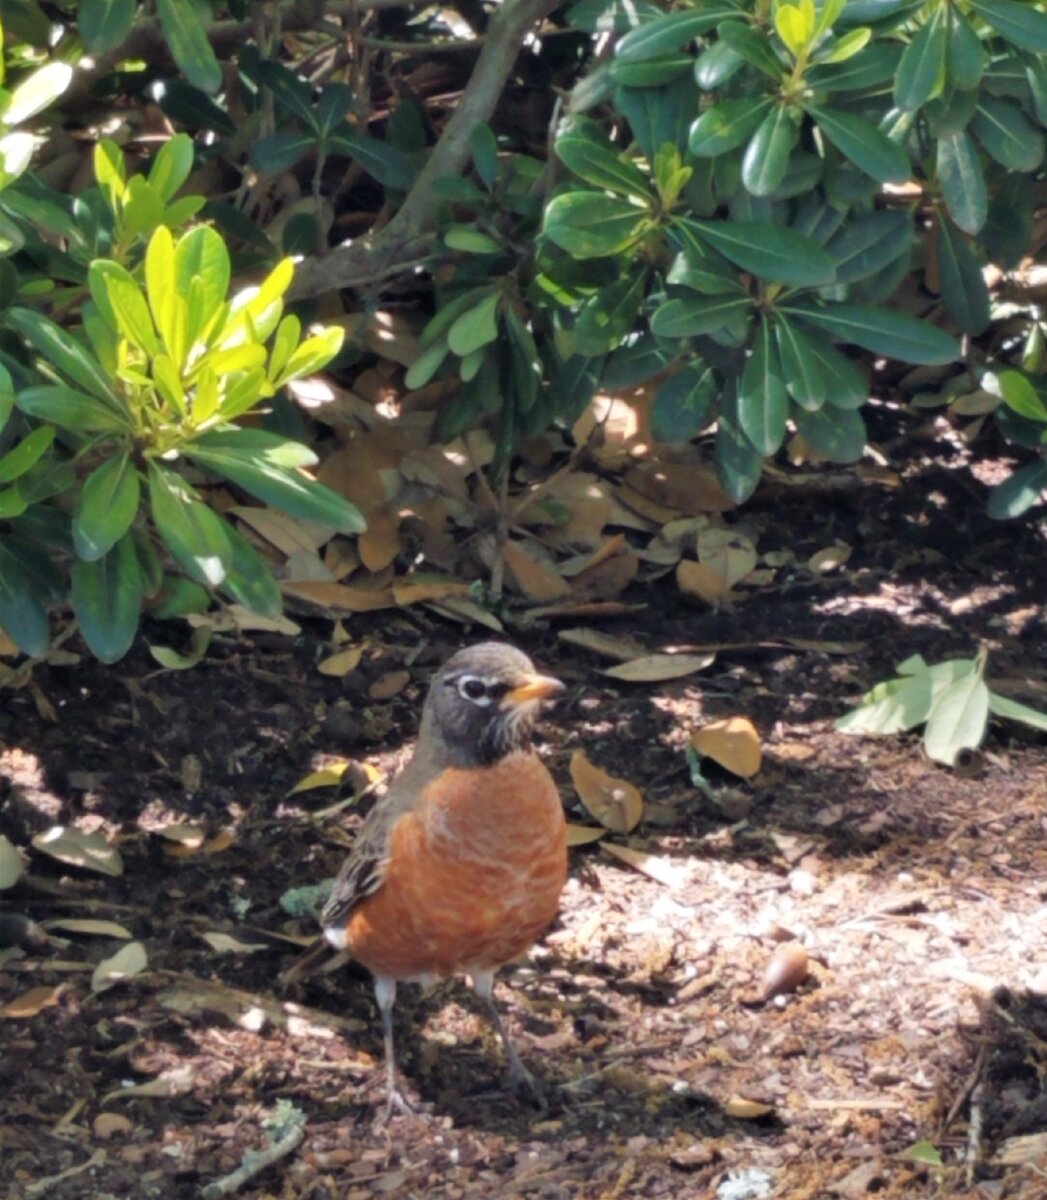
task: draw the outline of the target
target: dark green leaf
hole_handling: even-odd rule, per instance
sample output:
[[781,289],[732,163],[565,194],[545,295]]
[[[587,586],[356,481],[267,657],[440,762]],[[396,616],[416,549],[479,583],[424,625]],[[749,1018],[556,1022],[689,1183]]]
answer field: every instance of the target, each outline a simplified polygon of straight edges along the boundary
[[140,489],[138,473],[128,454],[124,453],[110,458],[94,470],[84,481],[72,525],[74,547],[79,558],[86,561],[95,561],[106,555],[128,530],[138,511]]
[[323,89],[314,106],[314,118],[319,132],[325,136],[333,133],[344,124],[353,98],[352,89],[345,83],[328,83]]
[[156,6],[165,40],[173,58],[188,81],[208,93],[217,92],[222,82],[221,69],[207,36],[206,25],[210,19],[210,6],[190,0],[156,0]]
[[13,308],[7,312],[5,319],[7,325],[26,339],[33,348],[38,351],[47,365],[102,401],[122,418],[122,407],[111,390],[107,375],[101,366],[75,338],[48,318],[29,309]]
[[237,130],[236,124],[225,110],[203,91],[177,78],[164,80],[163,91],[157,96],[157,102],[164,113],[179,125],[186,127],[191,131],[214,131],[227,136],[235,134]]
[[796,324],[788,320],[785,316],[778,314],[775,323],[775,333],[782,379],[791,396],[799,406],[813,412],[823,406],[827,396],[827,386],[826,377],[811,341]]
[[157,530],[177,563],[190,577],[203,584],[215,587],[223,582],[231,563],[232,553],[224,522],[208,507],[198,500],[183,479],[168,468],[149,462],[149,491],[152,514]]
[[739,56],[752,66],[779,82],[786,73],[781,61],[777,57],[765,33],[759,32],[743,21],[737,20],[724,21],[717,28],[718,38]]
[[690,54],[682,53],[642,62],[624,62],[614,59],[609,66],[610,79],[615,85],[625,88],[657,87],[692,71],[694,59]]
[[739,422],[737,397],[728,384],[721,399],[721,408],[715,440],[715,457],[717,478],[727,495],[739,505],[752,495],[758,485],[763,465],[763,457],[746,436]]
[[589,137],[568,134],[556,140],[556,153],[570,170],[592,186],[622,195],[648,200],[652,194],[649,179],[629,160],[623,155]]
[[[291,70],[274,60],[257,58],[257,51],[252,47],[243,47],[240,58],[241,70],[245,70],[271,91],[277,107],[285,113],[294,117],[307,129],[315,135],[319,134],[315,111],[312,104],[312,87]],[[253,64],[245,60],[245,53],[249,48],[252,52]]]
[[784,179],[789,168],[790,156],[798,138],[799,130],[790,109],[785,104],[776,104],[764,119],[747,146],[743,159],[742,170],[742,181],[749,192],[755,196],[765,196],[775,191]]
[[763,318],[750,356],[742,373],[738,393],[738,421],[747,438],[765,456],[775,454],[784,439],[789,402],[769,322]]
[[480,121],[469,134],[470,150],[478,176],[489,190],[493,188],[498,174],[498,147],[496,137],[489,124]]
[[595,393],[604,364],[603,358],[574,354],[567,358],[554,373],[549,390],[549,400],[554,412],[566,422],[573,422],[586,409]]
[[416,172],[409,157],[388,143],[378,139],[353,133],[347,129],[341,129],[327,140],[331,151],[336,149],[354,159],[365,171],[386,188],[398,191],[406,191],[413,183]]
[[158,619],[171,619],[208,611],[211,603],[211,595],[206,589],[193,581],[180,576],[163,576],[161,587],[156,591],[156,600],[149,605],[149,614]]
[[711,91],[720,87],[736,74],[746,60],[723,41],[717,41],[705,49],[699,56],[695,64],[695,78],[698,85],[703,91]]
[[949,27],[948,32],[947,57],[948,80],[956,88],[968,92],[978,87],[988,60],[988,56],[977,33],[964,13],[955,4],[947,7]]
[[858,54],[842,63],[818,65],[807,70],[805,78],[812,88],[831,94],[876,87],[894,78],[897,72],[903,49],[895,43],[873,42]]
[[924,0],[848,0],[837,22],[842,27],[850,27],[891,21],[905,18],[913,10],[922,6]]
[[76,561],[71,570],[71,602],[82,636],[93,654],[103,663],[113,663],[123,657],[132,645],[138,626],[143,594],[142,581],[133,539],[126,535],[105,557],[92,561]]
[[1024,60],[1029,87],[1032,93],[1035,114],[1041,125],[1047,125],[1047,61],[1041,56],[1027,55]]
[[22,476],[32,468],[50,448],[54,440],[56,430],[51,426],[41,426],[29,432],[0,458],[0,484],[6,484]]
[[116,47],[126,38],[132,27],[136,5],[135,0],[81,0],[77,10],[77,24],[85,45],[93,54],[101,54]]
[[602,355],[618,347],[632,330],[643,297],[646,275],[642,270],[634,274],[625,274],[619,279],[596,292],[580,309],[573,331],[574,347],[577,353],[593,356]]
[[250,148],[249,161],[254,168],[265,175],[277,175],[289,169],[310,151],[315,150],[317,143],[316,134],[284,131],[280,131],[255,139]]
[[670,299],[661,304],[652,315],[650,323],[652,331],[659,337],[674,338],[685,338],[710,333],[725,326],[733,317],[750,309],[753,303],[750,297],[730,294]]
[[912,241],[913,233],[911,216],[906,212],[891,210],[881,210],[858,215],[842,228],[828,243],[826,248],[835,262],[835,283],[845,284],[869,277],[906,252]]
[[1020,49],[1040,53],[1047,53],[1047,13],[1027,2],[1019,3],[1014,0],[971,0],[970,7],[1000,34]]
[[850,463],[861,457],[867,438],[866,428],[861,416],[857,411],[828,406],[812,413],[801,408],[793,409],[793,417],[800,434],[816,452],[835,463]]
[[915,111],[940,91],[944,81],[947,22],[947,9],[940,4],[933,11],[928,21],[921,27],[903,53],[894,83],[894,100],[897,107],[907,111]]
[[637,386],[663,371],[675,355],[660,343],[658,339],[650,334],[644,334],[612,353],[606,361],[600,383],[605,391],[615,391]]
[[651,224],[649,211],[623,199],[597,192],[576,191],[563,193],[553,198],[546,211],[544,233],[554,243],[577,257],[584,258],[609,256],[630,249],[644,234]]
[[1044,159],[1045,145],[1043,134],[1035,127],[1018,106],[1009,101],[982,95],[972,122],[973,130],[990,156],[1006,168],[1019,171],[1034,171],[1041,165]]
[[22,412],[39,420],[47,421],[64,429],[81,432],[97,432],[128,433],[130,426],[130,420],[121,420],[114,412],[112,408],[86,393],[66,387],[45,385],[25,389],[18,394],[17,405]]
[[[987,508],[988,514],[993,519],[1017,518],[1042,499],[1047,485],[1047,461],[1039,460],[1019,468],[1006,480],[990,492]],[[4,613],[0,608],[0,624],[5,624]],[[0,573],[0,584],[2,584],[2,573]]]
[[956,224],[966,232],[975,235],[983,228],[988,214],[988,199],[985,179],[981,163],[972,141],[965,129],[955,133],[941,135],[937,141],[936,154],[936,165],[938,180],[945,205]]
[[665,53],[675,50],[712,28],[726,17],[737,16],[736,10],[724,3],[699,10],[684,10],[666,14],[649,21],[627,34],[617,45],[616,56],[623,61],[636,62],[659,57]]
[[710,366],[701,363],[685,366],[661,385],[655,395],[651,413],[651,425],[653,436],[660,442],[676,443],[685,442],[703,430],[713,420],[720,389],[718,377]]
[[797,287],[826,285],[834,280],[833,260],[824,248],[805,235],[769,222],[745,221],[686,221],[687,225],[728,260],[763,279]]
[[884,309],[859,305],[817,305],[797,302],[781,308],[787,313],[796,316],[829,332],[841,340],[855,344],[867,350],[906,362],[930,365],[952,364],[961,357],[960,347],[955,339],[927,321]]
[[689,146],[691,153],[697,157],[716,157],[740,146],[753,135],[768,113],[771,103],[768,97],[744,97],[721,101],[703,113],[692,124],[689,136]]
[[568,10],[567,16],[570,27],[590,33],[624,33],[642,23],[663,15],[663,9],[649,0],[580,0]]
[[905,182],[912,172],[905,152],[865,118],[836,109],[811,106],[808,110],[825,136],[839,151],[862,171],[878,182]]
[[0,544],[0,626],[24,654],[41,658],[47,651],[49,643],[49,626],[47,614],[31,578],[17,558]]
[[698,91],[692,75],[688,72],[663,86],[655,88],[616,88],[614,94],[614,107],[627,120],[636,141],[647,160],[653,162],[658,152],[667,144],[673,145],[682,151],[686,149],[689,129],[693,114],[698,106]]
[[990,299],[980,264],[969,246],[947,218],[939,214],[938,262],[942,301],[946,310],[962,331],[974,334],[982,333],[991,322]]
[[279,586],[267,564],[247,541],[235,528],[227,526],[226,533],[231,549],[231,562],[221,588],[237,602],[253,612],[270,617],[277,617],[282,612],[282,598]]
[[988,218],[980,233],[980,241],[987,251],[991,261],[1007,269],[1015,269],[1028,251],[1033,231],[1034,192],[1029,176],[1009,172],[994,187],[990,199]]

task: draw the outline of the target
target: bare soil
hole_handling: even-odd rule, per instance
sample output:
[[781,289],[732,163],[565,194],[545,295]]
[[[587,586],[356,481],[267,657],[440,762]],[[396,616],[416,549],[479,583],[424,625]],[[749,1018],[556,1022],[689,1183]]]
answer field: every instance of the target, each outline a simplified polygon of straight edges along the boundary
[[[285,1200],[684,1197],[1039,1197],[1047,1194],[1047,738],[1015,724],[993,724],[984,752],[950,771],[927,760],[916,733],[869,741],[835,733],[831,722],[914,652],[932,662],[989,647],[992,686],[1047,709],[1046,560],[1043,526],[989,522],[976,470],[930,443],[911,451],[900,487],[769,488],[737,518],[800,558],[840,540],[854,549],[845,567],[822,578],[788,570],[740,604],[716,613],[687,605],[673,587],[632,589],[644,612],[602,626],[654,646],[729,643],[706,673],[660,685],[620,684],[600,673],[609,663],[559,640],[552,625],[514,631],[515,639],[570,689],[542,723],[541,743],[574,821],[585,821],[566,769],[574,749],[644,790],[647,816],[633,836],[608,839],[656,854],[675,870],[675,887],[630,868],[596,844],[576,848],[558,925],[498,989],[522,1053],[546,1088],[547,1112],[500,1093],[501,1051],[467,989],[453,984],[424,997],[404,988],[398,1012],[399,1057],[408,1090],[428,1107],[428,1116],[382,1122],[381,1034],[366,974],[349,968],[284,987],[277,980],[299,949],[271,935],[312,936],[313,922],[288,916],[280,896],[333,874],[371,797],[325,789],[287,795],[301,777],[337,756],[393,771],[413,737],[429,672],[453,650],[483,634],[413,612],[353,617],[348,632],[369,647],[360,668],[340,680],[315,671],[330,650],[330,622],[306,621],[303,636],[218,637],[194,670],[160,671],[143,644],[120,666],[41,666],[30,687],[3,696],[0,831],[19,847],[56,822],[106,832],[126,865],[119,878],[66,867],[34,851],[29,873],[3,897],[0,1006],[37,987],[57,990],[37,1015],[0,1020],[0,1185],[13,1198],[197,1197],[272,1139],[261,1123],[284,1100],[305,1114],[302,1142],[234,1193]],[[734,714],[751,717],[764,739],[764,767],[751,782],[716,777],[715,803],[691,784],[682,748],[699,723]],[[117,920],[147,949],[148,969],[96,995],[90,973],[120,942],[56,929],[43,945],[14,917]],[[764,970],[778,946],[803,945],[811,972],[796,990],[764,1000]],[[369,683],[406,663],[412,682],[386,703],[368,698]],[[183,854],[159,829],[194,824],[219,841]],[[223,933],[254,948],[244,954],[215,949],[201,934]],[[146,634],[170,644],[170,626]]]

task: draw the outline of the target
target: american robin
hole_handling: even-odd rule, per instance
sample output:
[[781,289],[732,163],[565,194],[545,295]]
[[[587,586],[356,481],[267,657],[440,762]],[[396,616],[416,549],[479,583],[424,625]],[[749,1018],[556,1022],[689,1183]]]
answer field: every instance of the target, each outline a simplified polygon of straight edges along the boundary
[[497,968],[521,956],[555,918],[566,875],[565,818],[556,785],[530,744],[540,702],[564,691],[561,681],[537,673],[529,657],[511,646],[488,641],[457,652],[433,678],[424,706],[418,742],[412,758],[366,819],[320,916],[326,941],[370,969],[383,1024],[389,1112],[410,1108],[397,1086],[392,1015],[398,982],[429,983],[461,972],[468,975],[506,1049],[511,1086],[534,1085],[511,1042],[492,998]]

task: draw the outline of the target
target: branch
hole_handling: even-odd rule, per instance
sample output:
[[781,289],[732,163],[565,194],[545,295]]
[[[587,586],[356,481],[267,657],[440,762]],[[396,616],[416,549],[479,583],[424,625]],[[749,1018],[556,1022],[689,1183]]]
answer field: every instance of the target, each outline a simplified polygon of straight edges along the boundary
[[557,8],[562,0],[504,0],[501,7],[493,17],[472,76],[442,134],[399,211],[383,229],[371,237],[337,247],[323,258],[306,260],[297,268],[290,296],[303,299],[337,289],[355,287],[388,271],[405,251],[423,242],[433,223],[436,208],[432,187],[437,178],[459,175],[469,156],[469,139],[475,126],[489,119],[509,77],[525,37],[537,23]]

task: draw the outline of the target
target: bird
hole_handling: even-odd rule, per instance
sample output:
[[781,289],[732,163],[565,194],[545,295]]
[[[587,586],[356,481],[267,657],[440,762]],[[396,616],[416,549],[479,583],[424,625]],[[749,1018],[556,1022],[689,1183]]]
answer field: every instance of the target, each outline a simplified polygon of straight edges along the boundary
[[451,976],[468,975],[503,1045],[508,1063],[508,1086],[540,1093],[515,1049],[493,999],[496,970],[523,955],[556,918],[567,871],[566,826],[560,795],[548,770],[533,748],[532,739],[540,705],[565,691],[562,681],[539,673],[528,656],[508,643],[484,642],[457,651],[434,676],[424,703],[418,739],[412,757],[364,821],[319,916],[325,941],[369,970],[383,1027],[387,1103],[386,1116],[415,1111],[399,1087],[395,1060],[393,1013],[398,983],[428,984]]

